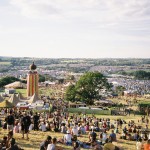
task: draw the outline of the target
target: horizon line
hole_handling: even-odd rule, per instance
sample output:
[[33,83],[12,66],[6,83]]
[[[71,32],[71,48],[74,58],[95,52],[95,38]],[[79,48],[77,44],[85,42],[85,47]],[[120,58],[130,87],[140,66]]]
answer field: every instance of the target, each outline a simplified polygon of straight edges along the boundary
[[1,56],[0,54],[0,57],[4,57],[19,58],[33,58],[31,59],[35,58],[38,59],[42,58],[49,59],[150,59],[150,57],[142,57],[144,58],[140,57],[96,57],[98,58],[92,57],[94,58],[90,57],[75,57],[77,58],[71,57],[39,57],[25,56]]

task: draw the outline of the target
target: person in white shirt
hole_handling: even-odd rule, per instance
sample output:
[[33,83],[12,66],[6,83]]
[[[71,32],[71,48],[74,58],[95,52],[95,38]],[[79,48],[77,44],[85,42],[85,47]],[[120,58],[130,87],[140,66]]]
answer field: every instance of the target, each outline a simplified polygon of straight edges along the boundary
[[46,123],[44,121],[41,125],[41,130],[42,132],[46,132]]
[[29,131],[33,130],[34,125],[33,124],[32,122],[29,127]]
[[68,133],[64,135],[64,143],[67,145],[72,145],[72,135],[71,135],[69,130],[66,132]]
[[1,110],[1,115],[4,115],[5,113],[4,109]]
[[106,130],[105,130],[102,135],[102,143],[104,144],[107,138],[107,135]]
[[78,136],[78,127],[76,126],[75,125],[72,129],[72,135],[74,135]]
[[56,150],[56,144],[57,140],[58,139],[54,138],[53,137],[52,142],[51,144],[48,144],[47,150]]

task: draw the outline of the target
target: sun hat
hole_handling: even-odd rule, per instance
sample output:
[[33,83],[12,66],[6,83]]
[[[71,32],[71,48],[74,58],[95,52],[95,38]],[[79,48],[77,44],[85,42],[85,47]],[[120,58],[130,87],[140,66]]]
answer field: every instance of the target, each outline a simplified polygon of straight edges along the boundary
[[67,134],[70,134],[70,131],[68,129]]

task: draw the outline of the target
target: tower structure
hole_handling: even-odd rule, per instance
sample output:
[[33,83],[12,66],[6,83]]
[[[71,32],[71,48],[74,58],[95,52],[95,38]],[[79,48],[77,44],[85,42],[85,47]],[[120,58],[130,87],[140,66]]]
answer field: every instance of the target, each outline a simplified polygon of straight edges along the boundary
[[38,97],[38,81],[39,79],[38,74],[36,70],[36,64],[35,66],[34,61],[29,67],[30,70],[28,74],[27,75],[27,97],[30,97],[34,95],[35,93]]

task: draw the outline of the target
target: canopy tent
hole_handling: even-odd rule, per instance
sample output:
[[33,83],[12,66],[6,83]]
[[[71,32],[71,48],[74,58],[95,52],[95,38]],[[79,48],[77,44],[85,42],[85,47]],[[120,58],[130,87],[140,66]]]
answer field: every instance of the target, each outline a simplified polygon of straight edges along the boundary
[[26,84],[19,81],[15,81],[17,82],[14,82],[5,86],[5,88],[15,88],[13,89],[20,88],[26,88],[27,87]]
[[16,104],[20,102],[19,98],[19,94],[12,94],[9,100],[9,102],[11,102],[14,106],[18,105]]
[[0,103],[0,108],[13,108],[14,106],[12,103],[7,100],[4,100],[4,101]]

